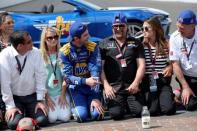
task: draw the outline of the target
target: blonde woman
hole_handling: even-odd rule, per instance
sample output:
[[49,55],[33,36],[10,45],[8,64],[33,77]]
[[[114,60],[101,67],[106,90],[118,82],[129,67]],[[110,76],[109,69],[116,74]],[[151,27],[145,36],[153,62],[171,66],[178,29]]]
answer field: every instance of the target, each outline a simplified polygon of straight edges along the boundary
[[41,36],[41,42],[40,47],[43,59],[44,59],[45,63],[46,70],[48,75],[47,78],[46,85],[47,91],[46,98],[46,102],[49,108],[49,112],[48,117],[50,123],[53,123],[57,121],[58,120],[65,122],[67,122],[70,118],[71,113],[69,104],[69,100],[68,96],[66,92],[66,85],[64,81],[63,83],[63,79],[59,65],[58,58],[58,54],[60,46],[59,39],[59,37],[55,29],[51,27],[47,27],[43,29]]

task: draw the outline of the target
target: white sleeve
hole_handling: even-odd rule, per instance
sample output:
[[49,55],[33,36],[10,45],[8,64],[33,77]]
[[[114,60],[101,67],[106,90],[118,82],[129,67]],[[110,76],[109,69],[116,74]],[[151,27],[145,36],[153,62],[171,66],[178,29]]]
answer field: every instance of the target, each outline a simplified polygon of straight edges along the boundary
[[45,85],[47,76],[45,67],[44,66],[44,61],[41,56],[41,54],[39,50],[35,51],[36,54],[37,52],[35,62],[36,63],[35,66],[35,72],[36,86],[37,100],[43,100],[45,96],[46,90]]
[[6,108],[7,110],[12,108],[16,106],[15,105],[12,92],[11,87],[11,68],[9,63],[9,59],[6,54],[8,52],[2,52],[0,56],[0,66],[1,82],[1,88],[2,98],[6,106]]
[[178,61],[180,57],[179,55],[180,55],[179,51],[180,49],[178,47],[178,43],[179,45],[178,39],[177,39],[172,35],[171,35],[169,43],[170,47],[169,45],[169,51],[170,49],[169,54],[169,59],[172,61]]

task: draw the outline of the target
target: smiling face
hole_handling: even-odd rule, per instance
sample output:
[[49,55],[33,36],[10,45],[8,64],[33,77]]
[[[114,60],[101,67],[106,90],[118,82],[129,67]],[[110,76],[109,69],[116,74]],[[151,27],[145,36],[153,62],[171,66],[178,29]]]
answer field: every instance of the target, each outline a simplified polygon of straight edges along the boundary
[[125,38],[127,34],[128,27],[127,26],[125,23],[116,23],[112,25],[112,27],[113,35],[116,37],[114,38],[120,39]]
[[195,24],[190,24],[188,25],[179,23],[178,21],[177,24],[176,24],[178,32],[180,32],[180,34],[184,37],[189,38],[193,37],[193,35],[195,31]]
[[55,30],[48,29],[46,32],[45,37],[45,41],[48,47],[48,48],[52,48],[57,47],[59,41],[59,37],[55,31]]
[[8,15],[4,17],[3,16],[2,23],[0,26],[1,31],[7,34],[9,34],[13,33],[14,23],[14,22],[11,16]]

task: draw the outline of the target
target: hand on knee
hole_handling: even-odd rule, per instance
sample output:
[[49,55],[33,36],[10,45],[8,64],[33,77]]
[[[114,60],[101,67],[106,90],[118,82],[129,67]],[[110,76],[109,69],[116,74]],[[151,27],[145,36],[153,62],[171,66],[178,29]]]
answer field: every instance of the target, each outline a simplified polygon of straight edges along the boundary
[[10,129],[15,130],[19,121],[23,118],[23,115],[18,113],[16,113],[13,119],[14,120],[9,120],[7,123],[8,128]]
[[187,105],[185,105],[186,110],[191,111],[193,111],[197,109],[197,97],[190,96],[190,97],[189,101]]

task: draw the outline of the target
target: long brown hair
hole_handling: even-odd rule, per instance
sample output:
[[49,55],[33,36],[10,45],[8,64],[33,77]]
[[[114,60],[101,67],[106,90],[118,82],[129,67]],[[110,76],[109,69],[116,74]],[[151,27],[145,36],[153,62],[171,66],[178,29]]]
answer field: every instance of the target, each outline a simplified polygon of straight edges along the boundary
[[[156,53],[162,55],[169,55],[167,54],[165,49],[168,49],[168,42],[166,38],[165,39],[164,31],[160,22],[157,16],[156,16],[154,17],[153,17],[145,21],[146,23],[147,21],[148,25],[149,23],[152,29],[155,33],[156,50]],[[147,45],[147,43],[143,43],[146,45]]]

